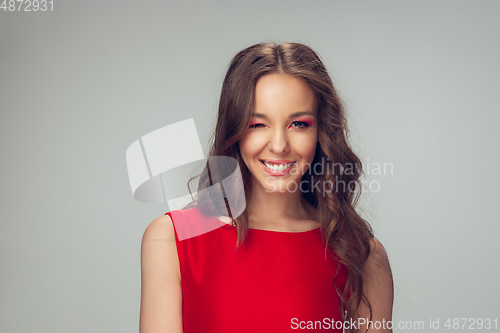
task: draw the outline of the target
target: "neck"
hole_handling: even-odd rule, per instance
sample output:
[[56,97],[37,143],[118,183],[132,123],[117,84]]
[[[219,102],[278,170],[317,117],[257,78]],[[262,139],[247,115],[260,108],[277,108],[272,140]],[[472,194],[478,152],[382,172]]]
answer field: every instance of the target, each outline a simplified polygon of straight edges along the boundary
[[285,227],[291,226],[291,221],[299,219],[304,220],[316,220],[312,213],[312,206],[305,198],[300,191],[290,192],[267,192],[258,182],[254,182],[247,201],[247,210],[249,214],[249,227],[258,223],[261,227],[267,225],[279,225]]

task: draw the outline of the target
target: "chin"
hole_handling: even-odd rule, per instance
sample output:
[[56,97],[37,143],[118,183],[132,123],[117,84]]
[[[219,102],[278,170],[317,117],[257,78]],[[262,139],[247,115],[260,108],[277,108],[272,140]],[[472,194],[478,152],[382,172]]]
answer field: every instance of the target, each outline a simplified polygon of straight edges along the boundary
[[[265,191],[269,193],[279,193],[294,192],[299,191],[298,184],[299,183],[295,180],[290,180],[286,181],[282,180],[273,180],[271,176],[269,179],[264,179],[264,180],[260,182],[264,190]],[[295,183],[297,183],[297,186],[295,186]]]

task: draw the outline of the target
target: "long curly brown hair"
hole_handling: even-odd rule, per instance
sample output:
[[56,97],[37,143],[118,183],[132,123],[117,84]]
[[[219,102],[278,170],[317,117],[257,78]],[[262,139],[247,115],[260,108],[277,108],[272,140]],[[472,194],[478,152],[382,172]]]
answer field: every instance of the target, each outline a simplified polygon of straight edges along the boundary
[[[313,162],[302,178],[308,186],[303,194],[308,201],[317,208],[325,247],[325,254],[334,255],[347,272],[347,282],[342,290],[335,284],[340,301],[341,314],[344,320],[348,320],[356,315],[361,302],[365,303],[372,317],[371,305],[363,292],[363,279],[362,270],[370,252],[370,241],[374,236],[369,224],[356,212],[355,208],[362,190],[360,178],[362,174],[362,163],[351,148],[348,139],[349,134],[343,106],[326,68],[315,51],[308,46],[298,43],[259,43],[241,51],[232,59],[223,82],[218,111],[216,128],[211,140],[210,156],[228,156],[234,158],[239,164],[244,187],[241,191],[247,195],[251,189],[251,175],[240,154],[238,143],[248,129],[253,108],[255,88],[257,81],[264,75],[274,73],[294,75],[306,81],[316,95],[318,103],[318,141]],[[227,166],[219,165],[210,169],[207,162],[207,166],[199,176],[198,193],[227,176]],[[244,241],[248,228],[248,214],[246,210],[232,221],[238,234],[237,248]],[[200,200],[203,204],[202,210],[215,214],[227,210],[232,218],[228,202],[224,197],[225,207],[207,207],[208,200]],[[313,172],[321,163],[323,172]],[[195,200],[186,209],[197,205]],[[319,181],[321,192],[315,186]],[[338,269],[334,281],[340,275]]]

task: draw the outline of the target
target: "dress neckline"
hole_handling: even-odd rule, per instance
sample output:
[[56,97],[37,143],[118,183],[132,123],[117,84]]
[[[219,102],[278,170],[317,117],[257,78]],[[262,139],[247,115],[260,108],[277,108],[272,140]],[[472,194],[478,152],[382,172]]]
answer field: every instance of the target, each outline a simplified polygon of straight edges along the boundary
[[311,232],[321,229],[318,227],[313,229],[302,231],[278,231],[272,230],[260,229],[248,228],[248,230],[257,231],[271,232],[275,233],[290,234],[299,234]]
[[[263,229],[249,228],[248,229],[249,231],[266,232],[276,233],[285,234],[298,234],[307,233],[319,230],[320,228],[321,227],[316,227],[316,228],[308,230],[302,231],[280,231]],[[217,218],[218,217],[213,216],[217,221],[222,223],[222,227],[227,227],[232,228],[234,227],[230,224]]]

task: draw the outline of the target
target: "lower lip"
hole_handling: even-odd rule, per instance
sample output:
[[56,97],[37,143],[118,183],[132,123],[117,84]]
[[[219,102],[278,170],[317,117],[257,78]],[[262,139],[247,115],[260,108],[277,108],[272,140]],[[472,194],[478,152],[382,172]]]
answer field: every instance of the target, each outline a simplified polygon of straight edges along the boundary
[[282,176],[288,174],[292,168],[295,164],[296,163],[294,163],[287,168],[283,170],[280,170],[276,171],[269,168],[261,161],[260,161],[266,173],[272,176]]

